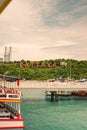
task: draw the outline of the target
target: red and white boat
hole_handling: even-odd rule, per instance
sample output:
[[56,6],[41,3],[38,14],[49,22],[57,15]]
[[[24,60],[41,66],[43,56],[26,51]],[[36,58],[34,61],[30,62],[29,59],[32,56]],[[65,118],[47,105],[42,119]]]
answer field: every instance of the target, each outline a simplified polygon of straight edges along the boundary
[[[21,118],[20,106],[21,98],[20,100],[21,94],[19,87],[19,78],[8,76],[4,75],[0,75],[0,83],[1,81],[0,86],[0,130],[10,130],[8,129],[15,130],[23,130],[24,126],[24,121],[22,117]],[[15,84],[15,87],[13,87],[14,85],[12,84]],[[17,85],[16,83],[17,81]]]

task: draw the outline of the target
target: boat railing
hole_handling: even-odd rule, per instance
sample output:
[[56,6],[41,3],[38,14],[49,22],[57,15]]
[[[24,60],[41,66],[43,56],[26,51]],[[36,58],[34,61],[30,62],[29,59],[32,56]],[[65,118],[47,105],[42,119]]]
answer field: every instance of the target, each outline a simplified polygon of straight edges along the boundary
[[8,105],[7,104],[7,109],[13,114],[16,116],[18,115],[18,111],[12,107]]

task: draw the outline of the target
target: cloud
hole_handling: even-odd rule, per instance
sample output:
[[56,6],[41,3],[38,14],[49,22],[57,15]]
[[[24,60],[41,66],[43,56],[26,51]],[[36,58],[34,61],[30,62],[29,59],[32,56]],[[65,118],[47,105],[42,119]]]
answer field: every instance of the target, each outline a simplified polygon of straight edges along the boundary
[[87,0],[52,0],[43,0],[45,1],[39,0],[26,0],[26,2],[23,0],[13,0],[6,9],[0,16],[0,49],[3,54],[5,52],[3,51],[5,46],[12,46],[13,53],[12,55],[13,59],[28,59],[33,60],[57,58],[62,57],[62,58],[71,57],[75,56],[75,58],[82,58],[86,59],[87,52],[86,48],[87,48],[86,42],[87,44],[87,36],[86,38],[87,30]]
[[48,26],[64,26],[68,25],[67,26],[79,21],[79,20],[83,21],[81,20],[85,17],[87,21],[87,16],[86,18],[87,12],[87,2],[86,0],[82,1],[83,0],[76,0],[78,1],[73,0],[73,1],[71,0],[67,1],[69,0],[64,1],[66,0],[60,0],[58,1],[56,0],[55,4],[52,4],[55,2],[53,1],[44,2],[46,3],[45,8],[43,4],[43,7],[41,3],[39,6],[40,6],[41,14],[43,21],[44,24]]
[[55,44],[51,44],[49,47],[49,44],[45,44],[47,45],[41,49],[52,49],[55,48],[53,49],[57,48],[55,49],[62,47],[63,48],[71,46],[69,47],[71,47],[75,45],[76,44],[78,43],[67,41],[56,41]]

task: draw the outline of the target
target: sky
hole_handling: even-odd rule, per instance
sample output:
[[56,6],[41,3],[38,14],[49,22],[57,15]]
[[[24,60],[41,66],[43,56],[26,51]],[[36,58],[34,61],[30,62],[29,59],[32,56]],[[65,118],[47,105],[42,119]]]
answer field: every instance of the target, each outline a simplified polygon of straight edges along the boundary
[[17,60],[23,60],[21,59],[35,61],[42,60],[46,60],[63,58],[68,59],[87,60],[87,0],[12,0],[12,1],[6,8],[0,16],[0,57],[3,57],[5,48],[7,45],[7,48],[12,47],[12,61]]

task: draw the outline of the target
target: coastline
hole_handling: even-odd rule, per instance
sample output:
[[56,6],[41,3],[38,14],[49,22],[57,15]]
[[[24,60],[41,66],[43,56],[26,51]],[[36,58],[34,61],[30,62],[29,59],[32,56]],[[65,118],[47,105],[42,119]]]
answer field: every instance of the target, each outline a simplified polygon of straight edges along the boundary
[[87,82],[77,82],[73,81],[65,82],[56,81],[54,82],[44,81],[30,80],[21,80],[20,83],[20,88],[36,88],[34,89],[39,88],[47,89],[45,88],[59,89],[59,88],[64,89],[87,89]]

